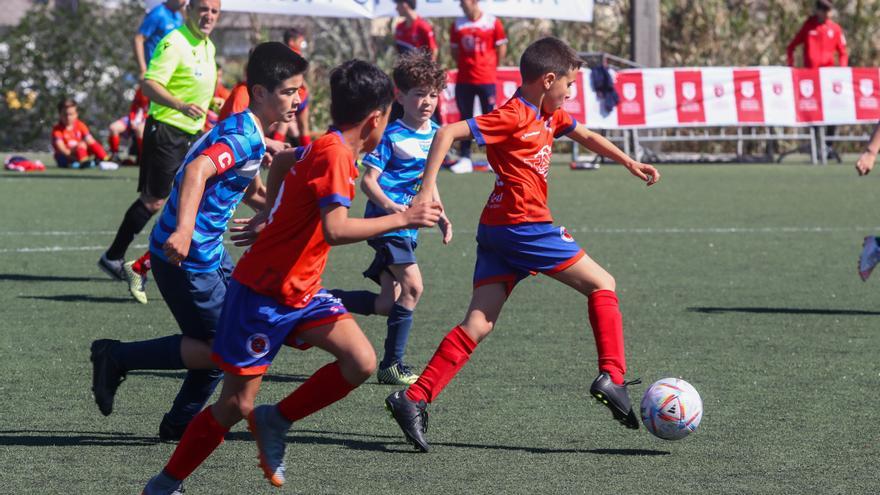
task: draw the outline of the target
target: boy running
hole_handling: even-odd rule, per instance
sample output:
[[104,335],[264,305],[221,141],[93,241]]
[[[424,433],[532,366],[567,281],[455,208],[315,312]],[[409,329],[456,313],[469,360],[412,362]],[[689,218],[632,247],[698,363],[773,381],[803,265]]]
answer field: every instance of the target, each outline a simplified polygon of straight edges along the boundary
[[[331,71],[331,117],[335,126],[305,149],[296,162],[289,151],[276,155],[268,178],[267,203],[273,205],[267,223],[254,244],[245,252],[232,276],[213,348],[213,360],[227,373],[219,400],[195,417],[163,470],[149,481],[143,493],[147,495],[176,493],[183,481],[217,448],[230,428],[246,416],[256,444],[263,473],[275,487],[284,485],[285,435],[291,424],[345,397],[372,374],[376,366],[374,349],[341,302],[322,287],[321,280],[331,246],[362,241],[381,234],[406,228],[431,227],[440,219],[440,203],[427,202],[392,215],[366,219],[348,218],[348,209],[355,194],[356,156],[374,150],[385,128],[394,89],[387,75],[371,64],[354,59]],[[332,354],[337,360],[316,371],[302,385],[277,404],[253,407],[262,377],[285,342],[303,349],[314,345]]]
[[251,96],[249,109],[229,117],[202,137],[189,151],[175,178],[169,199],[150,236],[150,251],[157,285],[180,328],[181,333],[145,341],[121,343],[115,340],[105,339],[93,341],[91,348],[94,396],[102,415],[111,414],[116,390],[129,371],[141,369],[185,369],[189,370],[171,409],[163,418],[159,428],[160,440],[178,440],[195,415],[202,409],[222,376],[211,359],[211,348],[232,268],[232,260],[223,245],[223,235],[238,203],[243,200],[257,211],[265,207],[265,190],[258,175],[261,161],[265,152],[264,129],[274,122],[292,119],[299,100],[299,91],[308,63],[280,43],[265,43],[256,47],[248,63],[247,70]]
[[638,429],[638,422],[632,410],[624,375],[626,371],[622,323],[613,277],[583,251],[564,227],[555,227],[547,203],[547,176],[549,172],[554,138],[566,135],[594,152],[623,164],[631,173],[651,185],[659,180],[660,174],[654,167],[633,160],[604,138],[580,125],[561,108],[583,62],[569,46],[555,38],[544,38],[530,45],[521,56],[520,68],[523,84],[515,96],[499,108],[485,115],[452,124],[438,131],[430,149],[422,188],[412,204],[433,200],[436,194],[435,183],[440,163],[454,141],[475,138],[480,145],[486,145],[488,159],[497,176],[494,189],[483,211],[477,233],[477,255],[472,299],[464,320],[447,334],[418,380],[406,390],[393,393],[386,400],[386,405],[410,442],[419,450],[426,452],[427,407],[468,360],[478,343],[492,331],[506,300],[518,282],[531,274],[543,273],[575,289],[587,298],[588,315],[597,345],[599,374],[589,389],[593,397],[610,408],[615,419],[629,428]]
[[[437,104],[439,93],[445,87],[446,73],[425,52],[415,51],[401,56],[393,71],[393,78],[398,91],[397,98],[403,109],[403,117],[387,127],[381,141],[374,151],[362,159],[366,168],[360,187],[368,198],[364,218],[375,218],[406,210],[419,190],[429,147],[438,127],[431,119]],[[351,312],[368,315],[377,314],[387,316],[387,334],[384,346],[384,354],[377,373],[378,381],[385,384],[410,385],[419,377],[402,361],[413,322],[413,312],[423,292],[422,276],[415,257],[418,229],[407,229],[393,232],[371,239],[367,242],[376,252],[374,259],[364,275],[381,286],[381,294],[365,291],[331,291]],[[452,236],[451,225],[443,214],[439,224],[443,233],[443,242],[448,243]]]

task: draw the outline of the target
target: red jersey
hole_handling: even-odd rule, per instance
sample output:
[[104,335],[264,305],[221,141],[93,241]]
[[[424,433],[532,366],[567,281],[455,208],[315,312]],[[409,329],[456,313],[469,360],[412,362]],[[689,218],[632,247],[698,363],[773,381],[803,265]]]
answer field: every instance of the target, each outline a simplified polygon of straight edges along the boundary
[[53,127],[51,135],[53,148],[56,153],[60,152],[57,146],[57,140],[61,140],[69,149],[73,150],[79,143],[83,143],[91,135],[88,126],[78,119],[68,128],[61,123],[58,123]]
[[394,38],[397,47],[398,53],[404,53],[419,49],[427,49],[433,52],[437,47],[432,25],[423,18],[417,17],[411,26],[407,26],[406,20],[398,23],[395,29]]
[[[245,82],[240,82],[230,91],[229,96],[225,101],[219,113],[218,120],[222,121],[230,115],[241,112],[248,108],[249,104],[249,94]],[[299,111],[306,107],[308,102],[308,91],[304,82],[299,92],[301,102],[298,108]]]
[[273,298],[285,305],[296,308],[306,307],[313,295],[321,288],[321,279],[330,249],[323,235],[321,209],[333,204],[349,207],[355,194],[355,180],[358,174],[354,156],[338,131],[332,130],[303,149],[302,155],[285,178],[277,199],[271,211],[269,222],[256,241],[244,254],[233,271],[233,278],[256,292]]
[[458,50],[457,64],[458,68],[457,82],[473,84],[494,84],[496,77],[496,69],[498,62],[497,47],[508,42],[502,25],[499,19],[492,15],[484,13],[477,20],[472,21],[465,17],[457,18],[450,28],[450,44],[452,48]]
[[547,202],[547,182],[554,138],[573,132],[577,124],[576,120],[561,108],[550,114],[542,113],[518,94],[505,104],[489,113],[466,121],[479,145],[485,145],[488,160],[496,175],[495,187],[481,215],[480,223],[487,225],[508,225],[535,222],[553,222]]
[[133,127],[138,124],[145,122],[150,103],[149,99],[144,95],[139,86],[131,103],[128,116],[129,120],[129,126]]
[[841,26],[829,19],[820,24],[815,16],[811,16],[804,23],[800,30],[787,47],[787,59],[789,67],[794,65],[794,50],[799,44],[804,44],[804,67],[809,68],[835,66],[834,55],[836,51],[839,55],[839,66],[848,66],[848,57],[845,38]]

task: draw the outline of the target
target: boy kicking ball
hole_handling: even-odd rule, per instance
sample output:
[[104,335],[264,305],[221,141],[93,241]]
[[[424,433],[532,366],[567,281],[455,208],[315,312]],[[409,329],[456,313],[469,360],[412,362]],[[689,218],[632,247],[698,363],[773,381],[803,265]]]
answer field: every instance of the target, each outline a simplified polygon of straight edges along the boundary
[[[393,91],[391,81],[380,69],[364,61],[349,61],[330,72],[332,128],[300,153],[284,152],[275,157],[268,179],[267,204],[274,205],[267,216],[268,221],[254,244],[246,251],[233,272],[213,347],[213,359],[226,373],[219,401],[202,411],[190,424],[165,468],[147,483],[144,495],[178,493],[181,484],[220,444],[230,428],[246,416],[249,428],[256,440],[260,467],[273,486],[285,484],[285,435],[291,424],[346,397],[375,371],[376,363],[373,347],[341,302],[322,287],[321,280],[331,246],[356,242],[405,228],[433,227],[441,215],[439,202],[425,202],[393,215],[366,219],[348,218],[357,172],[355,160],[359,153],[373,151],[386,127]],[[331,353],[337,360],[321,368],[278,404],[253,406],[263,376],[279,350],[287,342],[303,348],[314,346]]]
[[431,147],[421,189],[413,204],[431,201],[436,197],[436,176],[443,158],[455,140],[474,139],[486,148],[488,159],[497,176],[495,185],[481,216],[477,234],[478,247],[472,299],[464,320],[447,334],[417,381],[406,390],[396,392],[387,397],[386,404],[406,437],[417,449],[426,452],[430,449],[425,436],[427,424],[427,407],[466,363],[479,342],[493,330],[504,303],[518,282],[531,274],[543,273],[571,287],[586,297],[589,319],[597,346],[599,374],[590,387],[591,395],[611,410],[614,418],[628,428],[637,429],[639,425],[627,391],[626,372],[622,319],[615,290],[615,279],[583,251],[564,227],[555,226],[547,204],[547,182],[554,139],[565,135],[594,152],[624,165],[633,174],[651,186],[661,178],[654,166],[636,162],[607,140],[578,123],[561,108],[583,62],[569,46],[556,38],[544,38],[530,45],[521,56],[520,69],[523,83],[515,96],[502,106],[485,115],[452,124],[438,131]]
[[[439,94],[446,85],[446,73],[426,52],[416,51],[402,56],[393,70],[393,78],[398,91],[397,99],[404,111],[403,117],[388,125],[379,144],[374,151],[364,157],[363,163],[366,167],[360,186],[368,198],[364,218],[376,218],[406,210],[419,190],[430,144],[439,127],[431,119],[437,105]],[[410,385],[418,378],[404,362],[404,355],[413,322],[413,313],[423,291],[422,276],[415,255],[418,236],[418,229],[404,229],[370,239],[368,243],[375,251],[375,258],[364,275],[380,285],[382,292],[333,290],[349,311],[365,315],[378,314],[387,316],[387,334],[384,345],[384,355],[377,372],[378,381],[383,384]],[[452,239],[452,226],[444,214],[439,223],[445,245]]]

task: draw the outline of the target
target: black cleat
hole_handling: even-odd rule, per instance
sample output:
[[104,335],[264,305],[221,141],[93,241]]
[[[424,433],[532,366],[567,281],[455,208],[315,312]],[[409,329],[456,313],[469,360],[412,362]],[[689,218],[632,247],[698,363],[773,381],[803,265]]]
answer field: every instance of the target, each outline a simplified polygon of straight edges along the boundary
[[403,389],[388,396],[385,401],[386,408],[397,422],[404,434],[407,440],[418,450],[425,452],[429,452],[429,446],[424,435],[427,431],[428,421],[427,405],[425,401],[414,402],[407,398]]
[[596,401],[606,406],[612,411],[614,419],[626,427],[632,429],[639,429],[639,422],[633,410],[627,389],[628,385],[641,383],[640,379],[629,381],[619,385],[613,383],[608,373],[603,372],[594,380],[590,388],[590,393]]
[[120,342],[117,340],[101,339],[91,342],[91,359],[93,367],[92,389],[96,404],[103,415],[107,416],[112,413],[114,397],[119,385],[126,379],[126,372],[117,365],[110,355],[112,348]]
[[159,426],[159,438],[161,442],[179,442],[188,426],[188,424],[176,424],[169,421],[168,414],[165,414]]

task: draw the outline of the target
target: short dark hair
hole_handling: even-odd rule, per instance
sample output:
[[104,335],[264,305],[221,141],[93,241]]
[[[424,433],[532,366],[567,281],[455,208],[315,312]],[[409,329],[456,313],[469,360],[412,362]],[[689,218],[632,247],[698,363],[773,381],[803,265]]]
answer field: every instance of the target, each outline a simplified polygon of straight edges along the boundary
[[551,72],[559,76],[564,75],[583,66],[584,62],[573,49],[560,39],[553,37],[546,37],[536,41],[527,47],[520,58],[520,71],[523,82],[530,82],[539,78],[543,75]]
[[71,98],[66,97],[61,99],[57,105],[57,110],[60,112],[70,107],[77,107],[77,103]]
[[305,32],[301,29],[297,27],[292,27],[285,30],[283,34],[283,42],[286,44],[290,42],[290,41],[299,37],[305,37]]
[[441,66],[431,59],[431,53],[424,50],[413,50],[400,56],[393,70],[392,74],[395,85],[399,91],[406,92],[413,88],[425,87],[439,91],[446,87],[446,72]]
[[395,3],[405,3],[411,8],[415,10],[416,8],[416,4],[417,4],[416,0],[395,0]]
[[284,44],[279,42],[265,42],[256,46],[252,52],[247,63],[246,72],[247,90],[252,97],[252,86],[260,85],[271,91],[275,90],[281,82],[296,75],[304,74],[308,68],[308,62]]
[[394,91],[392,83],[388,75],[371,63],[355,59],[344,63],[332,70],[330,74],[331,100],[330,109],[333,123],[339,125],[358,123],[375,110],[385,111],[390,105],[394,97]]

